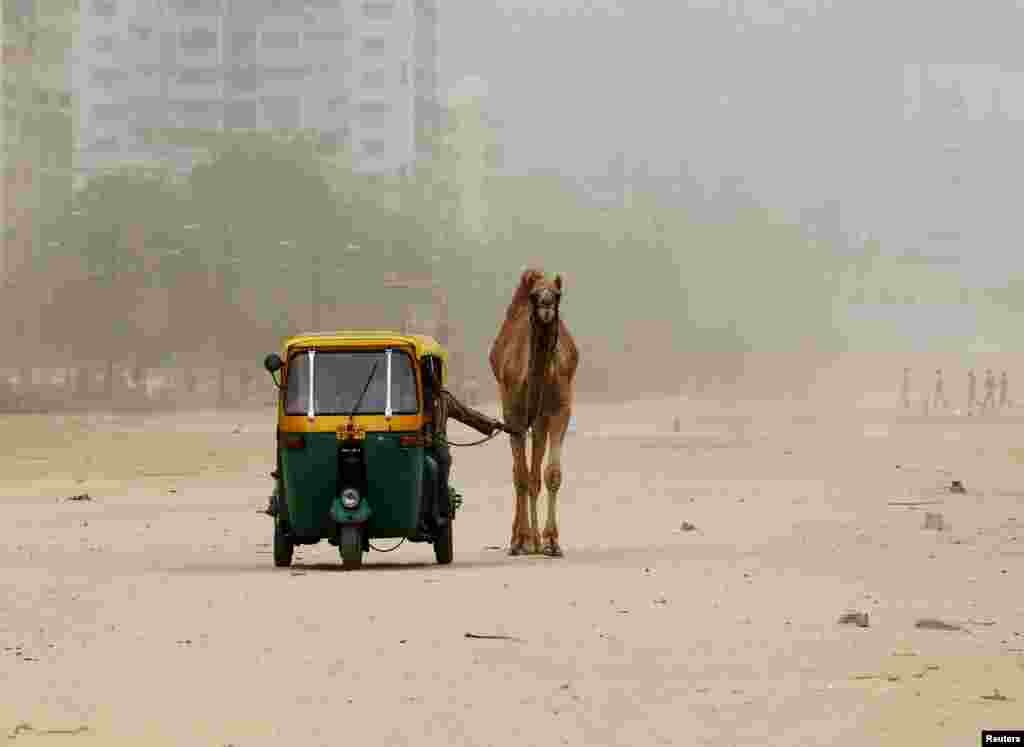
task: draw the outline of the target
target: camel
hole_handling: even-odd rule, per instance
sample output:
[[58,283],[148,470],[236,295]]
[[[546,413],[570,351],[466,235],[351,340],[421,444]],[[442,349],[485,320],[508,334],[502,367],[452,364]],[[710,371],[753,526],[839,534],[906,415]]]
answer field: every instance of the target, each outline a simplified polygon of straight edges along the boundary
[[[574,377],[579,363],[579,353],[572,336],[559,314],[564,282],[560,274],[549,280],[541,270],[529,268],[523,272],[489,356],[490,365],[498,385],[505,424],[514,432],[510,437],[513,459],[513,478],[516,499],[509,554],[516,555],[542,553],[550,557],[562,557],[557,519],[557,495],[562,483],[561,452],[571,415]],[[546,525],[542,535],[539,530],[537,505],[541,484],[541,472],[548,440],[550,444],[550,457],[543,475],[548,497]],[[531,470],[527,470],[526,439],[528,431],[532,437]]]

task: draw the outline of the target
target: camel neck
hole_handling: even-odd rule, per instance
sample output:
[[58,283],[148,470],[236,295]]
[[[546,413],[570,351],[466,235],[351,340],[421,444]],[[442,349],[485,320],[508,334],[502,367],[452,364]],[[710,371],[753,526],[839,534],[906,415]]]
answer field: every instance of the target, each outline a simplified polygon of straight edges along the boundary
[[539,325],[531,321],[530,332],[530,369],[532,374],[541,374],[549,361],[553,347],[557,342],[556,338],[558,319],[550,325]]

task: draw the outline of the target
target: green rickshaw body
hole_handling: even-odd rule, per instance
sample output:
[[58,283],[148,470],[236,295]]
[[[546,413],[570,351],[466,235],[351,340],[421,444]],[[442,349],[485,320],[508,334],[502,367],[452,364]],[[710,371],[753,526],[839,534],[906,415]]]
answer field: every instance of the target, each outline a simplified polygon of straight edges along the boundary
[[354,332],[299,336],[286,341],[282,357],[277,440],[277,498],[275,537],[275,562],[282,566],[291,562],[278,562],[278,549],[326,540],[343,545],[355,536],[344,528],[357,527],[364,549],[373,538],[403,538],[418,542],[446,540],[450,558],[450,513],[445,507],[438,513],[438,464],[432,453],[428,418],[424,404],[424,367],[431,366],[435,376],[445,376],[446,352],[432,338],[385,332]]
[[331,536],[334,523],[349,523],[370,520],[367,526],[370,538],[409,537],[416,534],[423,505],[423,483],[426,455],[423,446],[403,446],[400,439],[417,433],[368,433],[362,443],[366,462],[367,491],[362,504],[369,508],[369,517],[357,510],[340,509],[344,521],[332,515],[332,507],[340,492],[338,439],[335,433],[304,433],[305,449],[279,448],[281,464],[280,473],[287,501],[288,520],[292,531],[301,537],[319,540]]

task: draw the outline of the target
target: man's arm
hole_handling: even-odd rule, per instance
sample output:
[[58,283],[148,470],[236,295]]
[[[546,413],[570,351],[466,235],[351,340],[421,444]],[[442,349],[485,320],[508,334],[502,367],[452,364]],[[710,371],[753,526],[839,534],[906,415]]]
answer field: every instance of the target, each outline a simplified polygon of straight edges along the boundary
[[441,393],[445,400],[448,416],[486,436],[492,435],[495,431],[500,430],[510,433],[512,432],[503,423],[461,403],[449,392],[445,391]]

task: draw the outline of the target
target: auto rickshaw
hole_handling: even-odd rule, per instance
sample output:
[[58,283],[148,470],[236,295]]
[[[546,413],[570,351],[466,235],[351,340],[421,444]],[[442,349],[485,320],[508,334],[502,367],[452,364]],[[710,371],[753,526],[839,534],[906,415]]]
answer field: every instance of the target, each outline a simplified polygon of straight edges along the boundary
[[[447,352],[433,337],[388,332],[349,331],[300,335],[285,339],[282,354],[269,354],[263,362],[279,390],[275,482],[275,492],[268,513],[274,516],[274,564],[280,568],[291,565],[295,545],[317,543],[325,539],[338,546],[344,569],[359,568],[374,539],[391,538],[432,543],[437,564],[450,564],[454,558],[453,521],[461,498],[447,485],[449,458],[444,440],[438,434],[431,404],[443,389],[447,372]],[[493,431],[495,420],[486,424]]]

